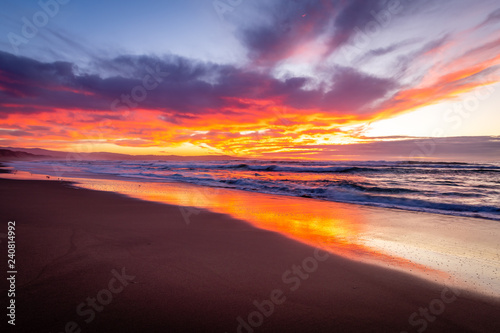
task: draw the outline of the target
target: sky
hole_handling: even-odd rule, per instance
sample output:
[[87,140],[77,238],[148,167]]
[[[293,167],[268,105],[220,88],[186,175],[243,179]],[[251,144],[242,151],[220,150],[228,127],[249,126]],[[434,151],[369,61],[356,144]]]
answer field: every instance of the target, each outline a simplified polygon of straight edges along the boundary
[[39,148],[78,152],[114,152],[131,154],[226,155],[250,158],[343,160],[348,159],[441,159],[498,160],[500,149],[500,4],[494,0],[469,1],[394,0],[367,1],[357,0],[227,0],[113,1],[52,0],[26,1],[4,0],[0,4],[0,147]]

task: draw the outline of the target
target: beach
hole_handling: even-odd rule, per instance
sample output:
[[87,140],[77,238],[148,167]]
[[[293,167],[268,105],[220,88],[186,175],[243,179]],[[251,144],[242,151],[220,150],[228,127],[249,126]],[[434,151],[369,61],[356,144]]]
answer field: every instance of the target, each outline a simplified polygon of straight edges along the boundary
[[4,39],[0,46],[0,245],[2,333],[121,333],[125,332],[236,333],[284,332],[459,333],[500,333],[500,47],[500,7],[498,1],[406,1],[275,0],[149,1],[39,1],[0,1]]
[[257,227],[247,221],[200,208],[170,205],[132,198],[116,193],[77,188],[66,182],[56,181],[2,179],[0,188],[2,193],[1,211],[5,221],[16,221],[16,261],[18,269],[16,284],[16,332],[164,332],[277,332],[497,332],[500,326],[497,314],[500,309],[498,298],[421,278],[401,269],[394,269],[357,260],[298,241],[282,233]]
[[0,46],[0,245],[2,333],[121,333],[125,332],[234,333],[286,332],[297,333],[365,332],[378,333],[500,333],[500,20],[499,1],[379,1],[302,0],[122,1],[0,1],[4,39]]

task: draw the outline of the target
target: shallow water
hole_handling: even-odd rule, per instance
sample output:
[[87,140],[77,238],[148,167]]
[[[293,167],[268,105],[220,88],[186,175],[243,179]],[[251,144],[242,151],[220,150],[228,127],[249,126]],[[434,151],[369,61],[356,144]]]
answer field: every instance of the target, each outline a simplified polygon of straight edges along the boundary
[[[129,181],[115,177],[111,179],[74,178],[66,179],[79,182],[74,186],[96,190],[116,192],[140,199],[159,202],[178,206],[184,219],[178,223],[185,223],[188,228],[191,223],[203,223],[200,213],[201,208],[229,215],[263,229],[274,231],[298,241],[325,249],[348,258],[404,271],[446,285],[460,287],[491,296],[500,297],[500,227],[499,221],[373,207],[304,198],[256,193],[230,189],[209,187],[180,183]],[[47,179],[47,176],[18,172],[4,177],[13,178]],[[49,180],[58,180],[52,176]]]
[[137,161],[68,161],[15,162],[15,167],[20,170],[44,173],[59,177],[90,175],[97,177],[121,176],[143,181],[181,182],[205,186],[239,189],[254,192],[312,198],[324,200],[417,211],[500,220],[500,164],[425,162],[343,162],[255,161],[215,161],[193,162]]

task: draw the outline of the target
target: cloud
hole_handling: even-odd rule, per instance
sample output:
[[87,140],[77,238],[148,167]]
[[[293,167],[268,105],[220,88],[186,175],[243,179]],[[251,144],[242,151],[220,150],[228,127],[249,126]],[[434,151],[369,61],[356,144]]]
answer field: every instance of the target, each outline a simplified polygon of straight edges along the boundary
[[487,25],[499,23],[500,21],[500,8],[498,8],[490,13],[476,28],[478,28],[483,27]]
[[0,129],[0,135],[5,136],[23,137],[26,136],[33,136],[33,133],[27,132],[28,131],[16,130],[8,130]]
[[337,1],[317,1],[307,0],[303,1],[294,0],[290,1],[277,1],[271,5],[267,4],[256,4],[265,8],[260,8],[259,13],[267,18],[267,24],[250,25],[241,28],[238,32],[238,37],[248,50],[250,58],[260,64],[272,64],[288,57],[302,45],[307,42],[313,40],[318,36],[326,32],[329,24],[336,13]]
[[360,114],[373,112],[374,108],[367,108],[363,109],[363,107],[380,99],[387,95],[390,91],[396,88],[397,83],[390,79],[385,79],[363,74],[351,68],[339,68],[335,71],[334,78],[334,84],[333,89],[325,94],[324,99],[324,108],[331,108],[338,111],[349,113]]
[[478,136],[476,137],[421,138],[408,138],[402,137],[397,140],[391,140],[357,143],[346,145],[293,145],[294,150],[287,153],[265,153],[264,155],[269,158],[279,156],[282,158],[291,157],[289,158],[299,157],[306,151],[308,158],[312,158],[325,160],[343,158],[347,158],[357,160],[378,160],[382,159],[391,160],[461,161],[497,161],[496,157],[500,147],[500,141],[498,137],[484,136]]
[[346,44],[350,43],[359,32],[372,29],[374,25],[381,30],[394,19],[395,15],[402,16],[413,11],[418,11],[423,5],[407,1],[400,1],[395,3],[381,0],[368,1],[362,0],[343,1],[339,0],[283,0],[274,2],[270,5],[257,2],[256,6],[260,9],[259,14],[265,18],[254,24],[251,23],[238,27],[237,34],[240,40],[247,49],[251,60],[258,65],[271,67],[307,49],[317,47],[321,57],[325,58]]
[[[51,112],[59,109],[72,110],[84,110],[89,112],[104,111],[111,111],[113,101],[119,100],[120,110],[124,110],[133,104],[133,108],[155,110],[165,112],[165,121],[170,117],[178,117],[191,120],[196,115],[220,112],[227,114],[238,115],[234,110],[247,110],[262,111],[262,104],[287,106],[292,108],[322,110],[326,112],[340,113],[344,112],[363,113],[359,108],[382,97],[391,89],[395,87],[395,83],[388,79],[382,79],[361,73],[352,68],[336,67],[331,69],[332,90],[321,89],[311,90],[304,89],[310,78],[304,77],[292,77],[281,81],[269,74],[241,69],[233,66],[199,62],[191,59],[173,56],[163,58],[123,55],[113,59],[106,60],[107,65],[125,74],[121,76],[103,77],[97,74],[75,74],[74,67],[71,63],[64,62],[44,63],[31,59],[0,52],[0,70],[3,74],[0,81],[3,108],[1,113],[28,113]],[[149,76],[148,83],[152,72],[163,73],[154,89],[147,91],[143,89],[144,79]],[[134,90],[138,87],[148,95],[142,100],[132,100],[131,104],[125,104],[123,96],[129,95],[129,100],[134,98]],[[114,117],[109,114],[101,116],[110,120]],[[105,65],[101,59],[101,66]]]
[[[445,2],[413,1],[401,1],[401,11],[376,35],[370,36],[370,41],[348,66],[339,49],[351,42],[358,32],[377,22],[376,14],[387,9],[389,1],[333,0],[279,0],[251,2],[230,14],[241,18],[234,27],[235,35],[246,49],[248,57],[235,64],[214,63],[172,54],[161,55],[131,54],[109,49],[99,52],[62,31],[47,30],[39,41],[56,41],[54,53],[64,54],[67,61],[44,60],[40,57],[24,57],[0,51],[0,128],[4,129],[1,135],[8,138],[16,137],[32,144],[38,138],[51,142],[83,142],[91,140],[127,147],[145,147],[157,145],[179,145],[187,142],[197,145],[207,145],[221,151],[228,148],[239,153],[274,153],[289,150],[321,154],[334,151],[334,143],[357,142],[365,139],[358,136],[364,132],[346,132],[341,129],[400,114],[424,106],[450,100],[479,86],[492,83],[500,65],[498,37],[485,33],[498,19],[498,10],[488,13],[465,15],[463,27],[450,21],[445,9],[453,9],[451,16],[468,8],[467,2]],[[444,17],[437,30],[427,23],[440,15]],[[257,11],[254,17],[245,18],[249,6]],[[489,27],[476,30],[477,22]],[[93,133],[94,127],[99,127],[101,133]]]
[[135,147],[153,147],[157,145],[158,144],[153,141],[146,140],[140,139],[121,139],[112,141],[115,144],[120,146]]
[[385,47],[381,47],[370,50],[361,56],[357,61],[357,63],[362,63],[370,60],[374,58],[383,56],[405,48],[405,47],[413,45],[419,42],[420,39],[413,38],[411,39],[407,39],[390,45]]

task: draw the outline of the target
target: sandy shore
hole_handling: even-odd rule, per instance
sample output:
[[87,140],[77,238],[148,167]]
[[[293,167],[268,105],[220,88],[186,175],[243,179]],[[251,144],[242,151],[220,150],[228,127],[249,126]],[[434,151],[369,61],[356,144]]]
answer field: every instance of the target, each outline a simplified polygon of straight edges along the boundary
[[[16,220],[16,261],[18,272],[16,282],[16,325],[12,332],[401,332],[498,332],[500,328],[500,303],[473,294],[424,281],[404,273],[354,261],[299,243],[274,232],[258,229],[245,222],[224,215],[201,210],[188,225],[179,207],[133,199],[118,194],[72,188],[65,182],[0,180],[2,233],[6,233],[8,220]],[[6,257],[6,246],[3,240],[0,248]],[[3,305],[8,298],[2,293]],[[6,272],[5,263],[2,259],[2,269]]]

